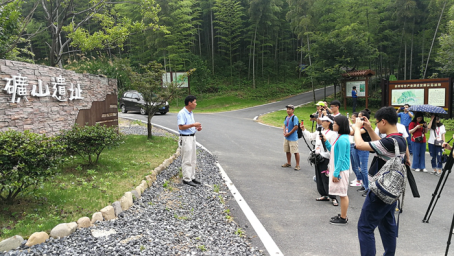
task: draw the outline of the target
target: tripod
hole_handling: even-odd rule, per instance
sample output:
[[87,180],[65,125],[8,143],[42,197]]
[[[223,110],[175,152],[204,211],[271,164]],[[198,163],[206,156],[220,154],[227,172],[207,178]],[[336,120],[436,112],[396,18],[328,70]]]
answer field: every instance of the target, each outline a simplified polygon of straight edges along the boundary
[[445,255],[446,256],[448,255],[449,247],[451,243],[452,233],[453,235],[454,229],[454,216],[453,214],[453,218],[451,226],[450,231],[448,238],[446,250]]
[[453,154],[454,148],[450,153],[447,161],[442,171],[442,173],[435,189],[434,193],[432,194],[432,198],[428,207],[425,215],[423,220],[421,221],[424,223],[429,223],[429,220],[438,201],[448,178],[454,163]]

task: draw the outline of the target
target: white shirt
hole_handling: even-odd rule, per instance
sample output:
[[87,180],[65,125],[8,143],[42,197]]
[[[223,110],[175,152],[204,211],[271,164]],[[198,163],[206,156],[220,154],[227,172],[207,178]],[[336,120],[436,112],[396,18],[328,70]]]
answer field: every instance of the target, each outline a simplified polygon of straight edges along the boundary
[[445,134],[446,132],[445,127],[444,125],[440,125],[442,126],[436,128],[435,130],[431,129],[429,129],[430,131],[430,136],[428,142],[430,144],[434,144],[434,140],[436,139],[438,140],[442,140],[442,134]]
[[[406,130],[405,126],[399,123],[396,123],[397,127],[398,133],[401,133],[404,138],[410,137],[409,136]],[[379,138],[383,138],[386,137],[386,134],[380,134],[377,126],[375,129],[375,133],[381,137]]]
[[[307,129],[303,131],[303,135],[306,139],[310,140],[314,140],[316,141],[315,145],[315,149],[317,153],[319,152],[322,157],[329,159],[330,157],[330,153],[327,149],[325,152],[322,143],[320,139],[319,132],[317,131],[313,133],[310,133]],[[322,130],[321,132],[331,144],[334,144],[334,141],[337,139],[338,133],[334,131],[330,130]]]

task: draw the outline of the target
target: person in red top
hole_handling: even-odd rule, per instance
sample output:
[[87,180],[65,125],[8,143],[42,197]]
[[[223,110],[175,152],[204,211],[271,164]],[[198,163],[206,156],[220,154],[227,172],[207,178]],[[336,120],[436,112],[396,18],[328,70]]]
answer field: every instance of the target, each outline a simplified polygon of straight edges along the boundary
[[413,159],[412,168],[418,172],[422,170],[424,172],[429,172],[425,168],[425,161],[426,141],[426,137],[425,135],[428,131],[427,125],[424,120],[422,112],[415,112],[415,114],[412,121],[409,125],[409,133],[412,135],[411,138],[413,145]]

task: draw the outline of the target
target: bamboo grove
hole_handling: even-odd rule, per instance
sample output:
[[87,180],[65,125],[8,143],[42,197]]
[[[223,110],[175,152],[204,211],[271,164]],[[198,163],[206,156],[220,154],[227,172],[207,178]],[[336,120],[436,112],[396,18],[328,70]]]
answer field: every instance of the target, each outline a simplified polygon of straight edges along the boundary
[[[194,86],[201,90],[207,89],[220,81],[227,84],[240,84],[253,89],[274,82],[284,83],[289,79],[299,79],[303,83],[333,84],[338,82],[341,73],[351,69],[374,69],[380,79],[393,75],[398,79],[415,79],[433,77],[451,76],[454,72],[453,54],[454,50],[454,2],[450,0],[127,0],[0,0],[0,58],[27,61],[53,66],[70,67],[88,65],[93,69],[84,71],[93,72],[118,61],[123,61],[136,68],[154,61],[160,62],[167,71],[185,71],[196,68]],[[111,72],[103,70],[106,74],[120,79],[121,72],[112,68]]]

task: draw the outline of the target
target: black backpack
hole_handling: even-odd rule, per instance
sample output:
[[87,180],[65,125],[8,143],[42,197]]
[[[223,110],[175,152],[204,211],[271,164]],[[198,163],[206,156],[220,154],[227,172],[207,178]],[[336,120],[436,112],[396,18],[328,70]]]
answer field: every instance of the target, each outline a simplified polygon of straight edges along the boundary
[[[303,132],[300,126],[300,124],[298,121],[297,128],[298,126],[297,133],[298,139],[299,139],[303,137]],[[294,114],[292,117],[292,123],[294,123]],[[287,117],[287,116],[283,119],[285,120]]]

